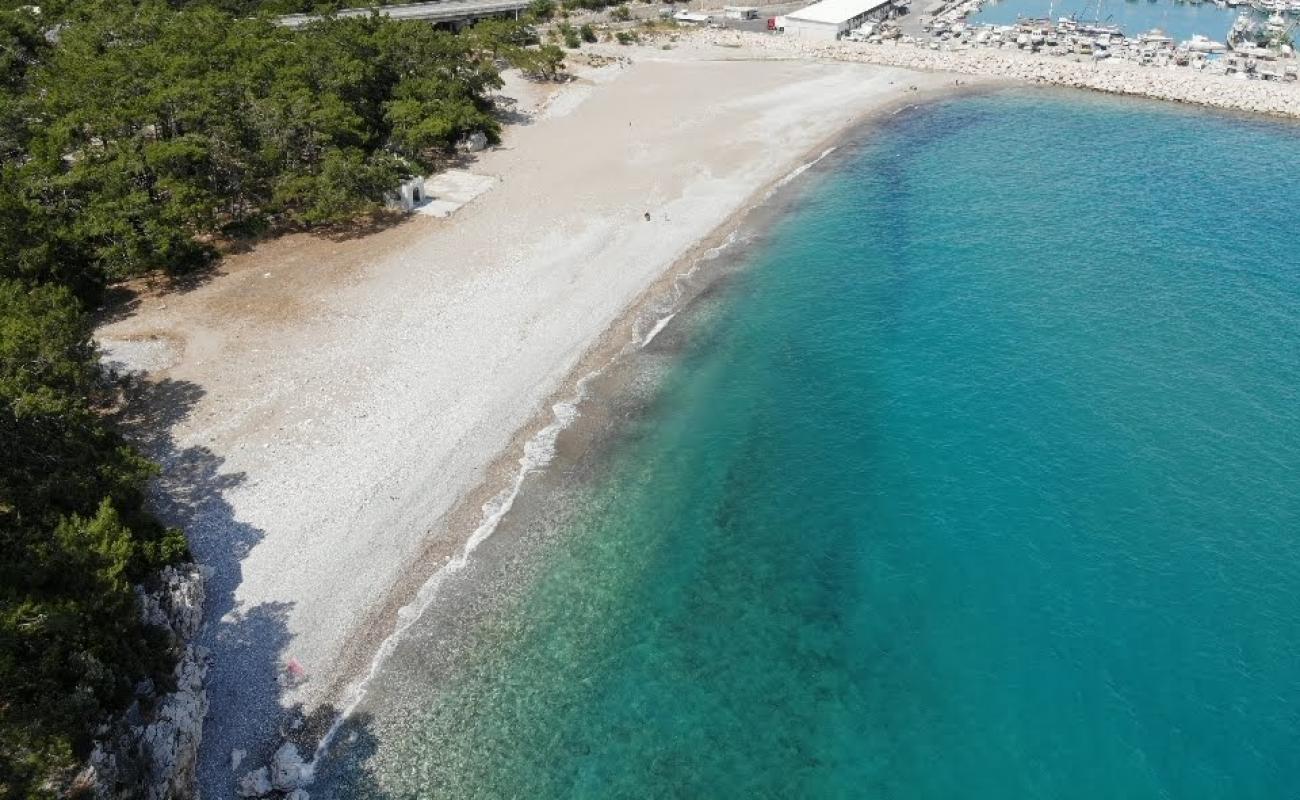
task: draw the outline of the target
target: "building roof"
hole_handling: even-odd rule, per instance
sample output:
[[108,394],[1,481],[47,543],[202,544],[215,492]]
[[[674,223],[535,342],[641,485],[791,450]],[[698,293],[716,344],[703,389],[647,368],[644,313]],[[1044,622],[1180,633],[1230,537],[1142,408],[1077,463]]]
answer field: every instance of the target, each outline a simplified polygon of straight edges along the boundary
[[889,4],[892,0],[820,0],[822,1],[790,13],[785,17],[799,20],[833,24],[842,23]]

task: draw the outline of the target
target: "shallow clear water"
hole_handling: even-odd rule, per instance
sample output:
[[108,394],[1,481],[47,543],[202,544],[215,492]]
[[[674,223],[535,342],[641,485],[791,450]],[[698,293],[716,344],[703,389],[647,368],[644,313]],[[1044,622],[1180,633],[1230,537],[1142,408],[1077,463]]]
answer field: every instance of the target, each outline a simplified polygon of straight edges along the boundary
[[1300,135],[1296,128],[1087,97],[1025,92],[957,99],[900,114],[838,160],[753,255],[751,266],[685,321],[651,402],[627,418],[555,518],[532,506],[550,541],[511,601],[479,615],[450,672],[422,684],[418,665],[444,655],[446,638],[418,636],[390,675],[361,723],[340,785],[345,796],[458,797],[1292,798],[1300,753],[1300,277],[1297,265]]
[[1099,20],[1106,24],[1119,25],[1127,36],[1134,37],[1158,27],[1177,42],[1188,40],[1195,34],[1205,35],[1214,40],[1223,42],[1234,21],[1241,12],[1249,12],[1249,8],[1219,8],[1211,2],[1191,3],[1177,3],[1170,0],[1100,0],[1055,0],[997,0],[983,7],[971,20],[978,23],[1013,24],[1019,17],[1032,18],[1077,16],[1081,21]]

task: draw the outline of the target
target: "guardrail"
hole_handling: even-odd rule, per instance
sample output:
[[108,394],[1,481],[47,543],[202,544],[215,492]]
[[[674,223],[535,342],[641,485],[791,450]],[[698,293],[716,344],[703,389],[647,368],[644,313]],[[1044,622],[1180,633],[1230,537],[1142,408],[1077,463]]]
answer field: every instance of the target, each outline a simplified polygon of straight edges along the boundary
[[[343,17],[367,16],[374,13],[394,19],[421,20],[436,22],[452,22],[510,13],[516,14],[528,7],[528,0],[437,0],[439,1],[386,6],[341,9],[334,16]],[[322,19],[322,14],[291,14],[278,17],[276,21],[281,26],[295,28]]]

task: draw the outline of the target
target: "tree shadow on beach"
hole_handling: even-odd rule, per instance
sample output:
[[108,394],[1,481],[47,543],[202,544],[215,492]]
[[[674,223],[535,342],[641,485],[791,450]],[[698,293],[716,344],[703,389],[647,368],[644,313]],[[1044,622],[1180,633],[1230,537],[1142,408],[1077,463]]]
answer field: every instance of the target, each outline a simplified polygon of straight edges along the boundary
[[[371,771],[370,760],[377,752],[379,745],[371,715],[359,712],[343,720],[324,753],[318,756],[311,793],[316,800],[395,800],[395,796],[383,790]],[[339,713],[330,706],[319,711],[317,716],[328,718],[331,725]]]
[[[287,622],[293,603],[271,602],[244,607],[236,595],[243,578],[242,563],[266,532],[238,519],[225,495],[248,481],[246,473],[225,471],[225,459],[203,445],[181,446],[173,434],[206,393],[191,382],[166,379],[135,381],[127,391],[128,401],[113,419],[121,431],[162,468],[151,488],[151,507],[164,523],[183,528],[196,562],[212,571],[206,585],[203,629],[197,642],[215,654],[207,685],[211,708],[205,723],[199,767],[199,783],[207,797],[233,797],[235,783],[244,772],[267,763],[275,748],[286,738],[299,741],[304,755],[309,757],[319,737],[338,713],[328,706],[306,718],[300,706],[285,707],[280,701],[286,688],[286,652],[291,639]],[[361,721],[352,731],[359,747],[372,740]],[[236,748],[247,752],[238,770],[232,769],[231,754]]]
[[175,272],[159,271],[111,284],[105,287],[94,315],[97,326],[110,324],[133,316],[147,300],[165,304],[168,295],[186,294],[202,287],[224,274],[222,267],[224,255],[237,251],[230,248],[224,248],[202,261]]
[[493,116],[505,126],[518,127],[528,126],[534,122],[534,116],[519,108],[519,102],[516,98],[499,94],[493,97]]

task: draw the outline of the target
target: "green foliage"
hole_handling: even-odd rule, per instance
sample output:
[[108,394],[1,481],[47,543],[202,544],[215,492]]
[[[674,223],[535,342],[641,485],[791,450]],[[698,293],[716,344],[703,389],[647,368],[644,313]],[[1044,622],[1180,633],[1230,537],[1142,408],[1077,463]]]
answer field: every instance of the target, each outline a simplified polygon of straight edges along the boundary
[[[141,625],[133,587],[187,551],[181,532],[163,527],[145,511],[145,486],[155,468],[111,430],[97,410],[107,393],[91,343],[87,305],[97,303],[108,282],[151,272],[189,270],[213,257],[213,243],[228,233],[347,222],[374,209],[407,173],[431,167],[474,130],[499,138],[489,94],[501,85],[495,58],[521,59],[552,80],[564,63],[558,48],[531,49],[536,32],[515,23],[485,23],[463,37],[422,24],[371,18],[327,19],[294,31],[246,14],[271,7],[261,2],[57,0],[40,13],[0,9],[0,322],[0,798],[42,796],[45,777],[83,755],[91,726],[128,703],[135,681],[170,671],[166,635]],[[59,34],[52,45],[45,33],[57,21]]]
[[528,6],[526,14],[531,20],[540,22],[552,19],[556,12],[556,4],[551,0],[531,0]]
[[615,35],[617,40],[620,45],[629,45],[639,42],[639,37],[635,32],[627,31],[618,31]]
[[589,22],[580,27],[579,31],[582,41],[590,43],[593,43],[597,41],[597,36],[594,28]]
[[7,93],[19,92],[26,88],[28,75],[31,68],[37,64],[50,47],[45,39],[37,16],[26,10],[2,10],[0,14],[0,87]]
[[504,56],[515,49],[540,43],[536,29],[531,25],[503,19],[490,19],[479,22],[461,36],[470,40],[475,51],[494,60]]
[[521,49],[511,54],[510,58],[512,65],[521,70],[525,74],[540,80],[554,81],[559,79],[560,74],[565,67],[563,50],[554,44],[545,44],[537,48],[531,48]]
[[[124,3],[117,0],[57,0],[39,15],[16,9],[0,13],[0,332],[0,798],[42,796],[44,779],[83,756],[90,728],[129,701],[133,684],[144,676],[164,677],[171,667],[166,636],[140,623],[133,586],[187,552],[181,532],[162,526],[144,510],[145,486],[155,468],[110,429],[96,409],[105,389],[91,344],[86,305],[96,303],[109,282],[158,270],[181,272],[213,258],[213,242],[230,233],[343,223],[374,210],[406,173],[432,167],[475,130],[500,139],[489,94],[502,85],[495,63],[502,58],[540,79],[558,80],[565,53],[555,45],[537,46],[537,32],[527,24],[487,20],[463,35],[376,17],[326,20],[292,31],[246,14],[269,3],[239,0]],[[545,0],[532,7],[538,19],[552,16],[555,5]],[[44,36],[53,19],[60,24],[56,45]],[[299,0],[283,0],[283,10],[302,10]]]
[[625,4],[621,4],[612,9],[609,15],[611,20],[618,21],[627,21],[631,19],[631,12],[629,7]]
[[566,23],[562,23],[556,27],[563,40],[566,47],[570,49],[578,49],[581,45],[581,41],[577,29]]
[[206,262],[214,255],[210,243],[225,232],[340,223],[377,209],[405,172],[431,167],[469,133],[484,130],[492,140],[499,134],[488,94],[502,84],[491,60],[529,34],[518,26],[463,37],[422,24],[371,18],[327,19],[299,30],[280,29],[264,19],[236,19],[206,6],[177,11],[160,4],[124,5],[86,3],[63,20],[57,47],[48,48],[30,19],[11,13],[0,17],[0,34],[11,40],[14,66],[0,95],[0,143],[8,151],[0,175],[0,277],[66,285],[91,302],[104,283],[158,270],[182,273]]
[[154,468],[104,425],[90,404],[100,382],[87,320],[68,289],[51,286],[28,288],[14,281],[0,280],[0,439],[5,457],[0,460],[0,796],[27,796],[51,768],[65,766],[87,734],[87,723],[122,705],[139,677],[168,670],[164,636],[141,625],[132,584],[186,553],[180,532],[163,528],[143,510],[144,485]]

